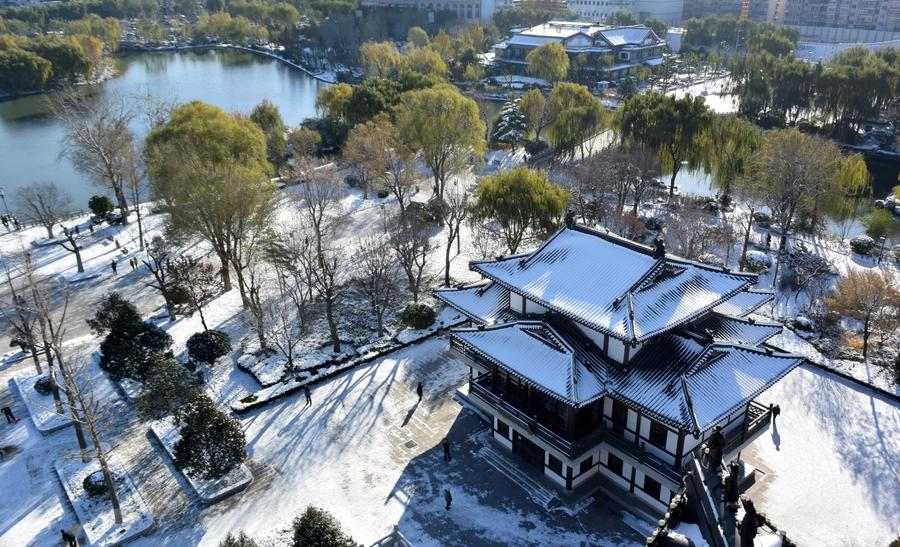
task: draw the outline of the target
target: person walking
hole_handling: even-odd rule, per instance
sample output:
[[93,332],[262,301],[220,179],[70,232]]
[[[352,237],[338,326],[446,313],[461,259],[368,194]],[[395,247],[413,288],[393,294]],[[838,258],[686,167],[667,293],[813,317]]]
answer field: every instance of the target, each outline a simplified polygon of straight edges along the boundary
[[78,224],[77,223],[74,227],[74,232],[76,236],[80,235],[80,228]]
[[89,226],[89,231],[92,235],[94,232],[94,227],[92,222],[90,222],[88,228]]
[[449,462],[452,460],[450,450],[450,444],[448,438],[445,436],[442,442],[444,461]]
[[7,406],[2,408],[2,412],[6,418],[8,423],[13,424],[11,423],[16,423],[18,421],[15,417],[10,407]]
[[133,257],[129,259],[129,263],[131,267],[132,271],[135,271],[137,266],[137,258],[135,257]]
[[115,259],[114,258],[111,262],[111,268],[114,275],[117,275],[117,264]]
[[312,405],[311,392],[308,386],[304,386],[304,393],[306,398],[306,402],[307,406],[311,406]]
[[76,536],[67,530],[63,529],[59,532],[61,532],[62,539],[66,547],[77,547],[78,544]]
[[775,427],[777,418],[780,414],[780,406],[776,404],[772,406],[772,423]]
[[420,403],[423,397],[423,387],[421,382],[418,382],[417,386],[416,391],[418,398],[418,400]]
[[452,502],[452,497],[451,493],[449,489],[445,489],[444,492],[444,496],[446,504],[446,510],[450,510]]
[[19,221],[16,217],[13,217],[13,221],[15,226],[16,231],[21,230],[21,225]]

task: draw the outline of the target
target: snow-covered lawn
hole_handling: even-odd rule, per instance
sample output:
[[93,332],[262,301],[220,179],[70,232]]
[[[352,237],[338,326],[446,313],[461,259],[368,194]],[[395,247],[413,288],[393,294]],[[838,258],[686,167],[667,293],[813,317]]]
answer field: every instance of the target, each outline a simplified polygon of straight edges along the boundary
[[[209,504],[217,502],[248,487],[253,479],[250,469],[244,464],[240,464],[222,477],[214,480],[209,480],[193,477],[186,473],[181,473],[203,502]],[[180,438],[180,432],[170,418],[151,423],[150,429],[174,463],[174,455],[175,445]]]
[[99,547],[103,546],[122,545],[148,532],[154,524],[154,520],[147,507],[124,468],[113,455],[108,455],[108,461],[118,495],[123,521],[119,525],[115,522],[112,505],[106,495],[91,496],[83,489],[82,482],[87,476],[101,468],[95,460],[83,464],[77,455],[70,455],[56,461],[54,465],[68,497],[82,526],[82,530],[91,545]]
[[[56,413],[55,404],[52,394],[43,395],[34,389],[35,381],[46,375],[38,375],[33,371],[15,375],[12,379],[28,411],[35,428],[42,433],[49,433],[73,424],[71,420],[65,413]],[[66,395],[60,391],[60,397],[64,405],[67,400]]]
[[[463,544],[468,545],[576,545],[584,541],[602,545],[642,545],[643,539],[620,521],[618,514],[596,505],[573,517],[544,510],[518,486],[476,455],[487,438],[485,425],[475,413],[462,407],[451,395],[468,379],[468,365],[451,353],[445,336],[394,353],[313,387],[310,407],[301,393],[240,417],[248,440],[248,451],[253,463],[271,471],[243,493],[205,513],[193,531],[202,530],[202,537],[192,536],[198,544],[215,546],[227,532],[242,529],[256,538],[276,538],[309,503],[322,507],[336,515],[357,541],[368,544],[388,534],[395,525],[415,545]],[[448,434],[456,453],[452,464],[442,462],[439,443]],[[454,501],[450,511],[444,510],[443,489],[451,489]],[[415,387],[420,380],[426,392],[422,402],[417,402]],[[177,542],[179,532],[167,531],[165,536]]]
[[900,404],[870,389],[804,364],[758,398],[764,403],[778,403],[782,411],[775,427],[752,443],[742,454],[745,460],[767,473],[748,493],[762,511],[799,545],[886,545],[898,536],[900,521]]

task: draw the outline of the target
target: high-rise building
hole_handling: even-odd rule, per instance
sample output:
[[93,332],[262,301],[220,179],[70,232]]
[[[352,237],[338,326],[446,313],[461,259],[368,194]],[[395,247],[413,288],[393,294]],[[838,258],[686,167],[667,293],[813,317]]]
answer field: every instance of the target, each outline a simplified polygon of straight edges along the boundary
[[724,15],[745,16],[752,20],[767,21],[801,28],[801,35],[806,34],[816,28],[823,29],[841,29],[890,33],[900,33],[900,0],[684,0],[683,18],[702,17],[713,15]]

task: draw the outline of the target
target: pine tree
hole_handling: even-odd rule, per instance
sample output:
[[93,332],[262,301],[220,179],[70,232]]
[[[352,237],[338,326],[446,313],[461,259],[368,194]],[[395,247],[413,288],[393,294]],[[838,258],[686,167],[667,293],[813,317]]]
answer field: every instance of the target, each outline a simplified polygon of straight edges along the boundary
[[306,547],[310,546],[327,547],[356,547],[356,543],[353,539],[342,531],[339,521],[327,511],[314,506],[308,506],[302,515],[293,521],[294,537],[293,547]]
[[257,542],[248,536],[242,531],[236,536],[230,533],[229,533],[223,541],[219,545],[219,547],[257,547]]
[[197,388],[197,381],[187,370],[171,358],[158,354],[151,358],[150,365],[137,402],[141,414],[147,418],[158,419],[169,415],[179,408],[191,398]]
[[181,407],[175,416],[176,425],[180,428],[181,437],[174,447],[174,462],[177,467],[190,475],[205,479],[215,479],[224,475],[246,459],[245,445],[246,441],[243,431],[235,420],[217,409],[211,399],[204,392],[196,391],[188,402]]
[[507,144],[515,147],[517,143],[523,140],[528,130],[529,123],[526,117],[519,107],[519,98],[512,98],[503,105],[500,113],[491,138],[491,142]]

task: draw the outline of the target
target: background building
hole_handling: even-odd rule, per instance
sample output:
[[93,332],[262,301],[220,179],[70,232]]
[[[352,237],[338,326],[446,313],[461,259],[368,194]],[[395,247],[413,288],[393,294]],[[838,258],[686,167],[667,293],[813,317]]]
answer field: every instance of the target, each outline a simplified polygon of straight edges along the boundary
[[[524,74],[526,70],[526,57],[532,50],[545,43],[556,41],[563,45],[571,60],[582,55],[587,57],[586,70],[596,72],[596,80],[615,80],[629,75],[643,64],[654,66],[661,63],[664,43],[651,29],[642,25],[623,27],[610,27],[577,22],[552,21],[516,33],[509,39],[494,46],[495,64],[514,74]],[[601,57],[611,57],[612,64],[601,62]]]

